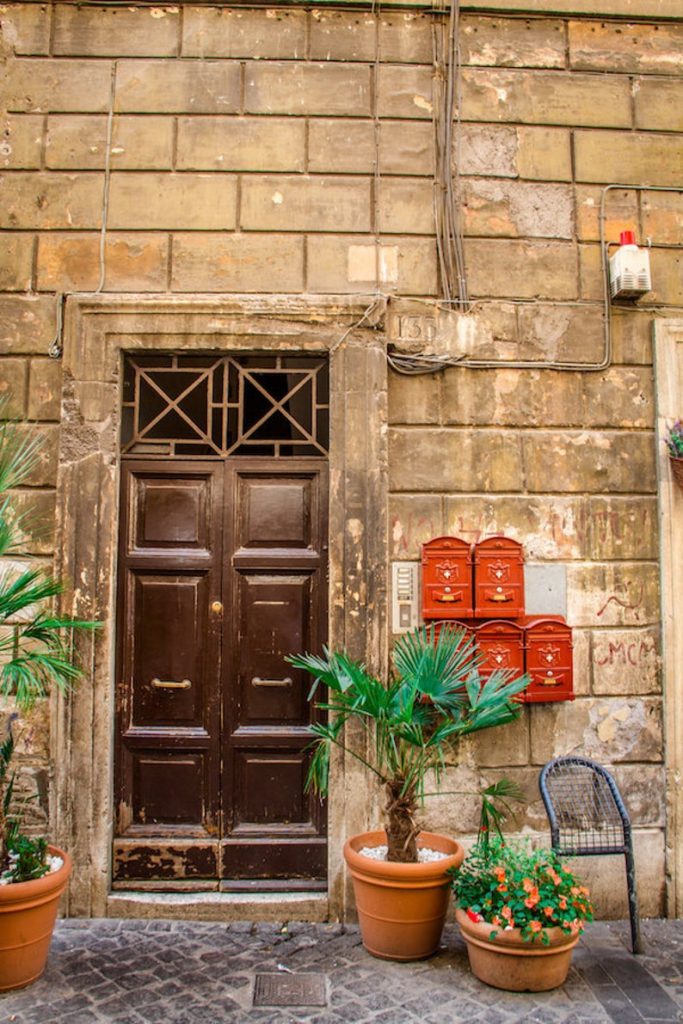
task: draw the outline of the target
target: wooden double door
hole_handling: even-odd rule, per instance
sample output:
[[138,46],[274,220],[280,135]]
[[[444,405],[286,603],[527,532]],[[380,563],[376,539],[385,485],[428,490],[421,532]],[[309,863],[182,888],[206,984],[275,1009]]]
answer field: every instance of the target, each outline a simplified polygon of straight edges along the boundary
[[325,806],[305,789],[312,709],[307,700],[310,681],[283,660],[288,653],[320,649],[327,628],[327,464],[325,459],[232,458],[216,460],[123,459],[118,593],[117,742],[115,765],[116,822],[113,849],[113,886],[141,885],[154,888],[290,889],[323,887],[327,871]]

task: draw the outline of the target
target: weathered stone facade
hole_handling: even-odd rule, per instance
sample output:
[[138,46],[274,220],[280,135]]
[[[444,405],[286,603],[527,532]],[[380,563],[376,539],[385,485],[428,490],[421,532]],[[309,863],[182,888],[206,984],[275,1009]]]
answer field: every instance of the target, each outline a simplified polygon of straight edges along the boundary
[[[0,152],[0,389],[10,395],[13,415],[39,425],[46,438],[43,461],[18,499],[44,526],[27,534],[22,559],[48,559],[52,553],[63,397],[60,506],[65,537],[74,465],[96,453],[113,481],[117,455],[110,445],[118,414],[117,377],[106,369],[109,353],[127,345],[205,347],[208,336],[220,350],[258,336],[258,345],[344,348],[391,343],[402,351],[456,354],[465,364],[420,377],[388,373],[388,415],[377,420],[376,457],[388,442],[388,484],[380,473],[370,500],[356,494],[359,461],[349,434],[337,468],[347,466],[345,510],[335,519],[343,538],[333,550],[333,636],[377,661],[389,639],[385,580],[389,559],[418,560],[421,542],[448,532],[472,540],[501,531],[523,542],[528,562],[565,567],[567,618],[575,630],[575,702],[529,708],[503,733],[481,736],[462,746],[463,764],[449,790],[508,775],[521,783],[530,801],[519,827],[536,832],[546,825],[535,782],[541,765],[556,754],[581,751],[613,767],[634,816],[642,911],[666,913],[665,827],[676,784],[667,785],[662,700],[656,413],[652,335],[654,321],[683,319],[680,234],[683,223],[683,21],[677,0],[477,2],[463,3],[460,20],[461,100],[456,150],[470,310],[441,312],[434,215],[433,28],[436,16],[421,10],[287,6],[10,3],[0,8],[3,83]],[[605,320],[600,234],[611,244],[625,228],[651,243],[653,290],[639,305],[621,305]],[[60,776],[83,768],[56,709],[51,747],[61,755],[53,815],[68,836]],[[442,796],[426,811],[429,824],[467,835],[475,826],[474,805]],[[358,506],[388,522],[388,539],[354,562]],[[374,395],[363,378],[368,366],[350,356],[341,395],[365,416]],[[331,801],[333,843],[350,819],[360,827],[377,813],[371,803],[353,809],[340,791]],[[80,857],[101,879],[96,901],[79,894],[73,912],[104,911],[105,852],[81,848]],[[28,730],[25,769],[41,781],[48,773],[47,739]],[[66,298],[65,363],[49,357],[62,294]],[[592,866],[605,915],[622,910],[621,894]],[[381,627],[368,642],[357,631],[368,591]],[[331,911],[341,913],[344,902],[338,849],[332,852]],[[111,564],[104,573],[91,614],[111,614]],[[111,808],[96,801],[74,812],[82,827]],[[106,791],[109,752],[103,749],[98,785]],[[385,385],[375,366],[374,384],[382,410]],[[103,655],[104,689],[112,686],[111,665]],[[86,330],[101,309],[107,329]],[[339,786],[358,785],[340,765]],[[444,320],[435,343],[427,324]],[[98,820],[95,831],[106,838],[108,821]]]

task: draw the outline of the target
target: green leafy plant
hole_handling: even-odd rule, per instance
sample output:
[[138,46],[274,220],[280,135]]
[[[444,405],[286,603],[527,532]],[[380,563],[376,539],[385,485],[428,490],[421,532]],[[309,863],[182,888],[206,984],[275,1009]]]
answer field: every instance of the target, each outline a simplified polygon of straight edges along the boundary
[[671,457],[676,458],[683,458],[683,423],[681,419],[677,419],[672,426],[668,428],[668,434],[665,440]]
[[[521,713],[516,697],[528,684],[528,677],[497,670],[483,679],[479,672],[482,659],[471,637],[461,628],[445,623],[440,630],[432,626],[414,630],[400,637],[393,650],[394,671],[385,683],[368,672],[363,664],[342,653],[325,650],[322,657],[309,654],[292,656],[286,659],[296,667],[311,673],[315,680],[308,698],[312,700],[321,684],[327,687],[328,698],[317,705],[327,716],[327,721],[312,725],[316,736],[306,785],[322,795],[328,792],[331,749],[338,746],[364,765],[385,789],[388,860],[416,863],[419,828],[415,816],[426,795],[425,782],[433,776],[437,784],[445,768],[456,766],[450,759],[456,741],[463,735],[511,721]],[[363,735],[350,737],[345,728],[352,721],[359,725]]]
[[526,842],[509,843],[496,834],[488,838],[486,845],[479,840],[454,876],[452,885],[456,902],[472,921],[490,924],[492,941],[502,929],[519,928],[524,941],[539,941],[549,944],[548,928],[557,927],[570,934],[581,932],[585,922],[593,920],[593,909],[588,891],[564,865],[556,853],[548,849],[533,849]]
[[[38,460],[42,443],[40,437],[23,433],[16,424],[3,418],[4,407],[0,406],[0,695],[14,699],[20,711],[27,712],[54,687],[66,691],[81,674],[70,649],[73,629],[94,628],[97,624],[55,615],[48,605],[62,590],[62,584],[41,566],[17,567],[19,563],[12,558],[21,548],[21,536],[28,519],[16,512],[11,492],[25,481]],[[0,877],[10,872],[13,882],[38,877],[36,859],[45,860],[46,843],[21,835],[18,815],[11,813],[15,779],[10,767],[14,752],[11,718],[8,733],[0,746]]]

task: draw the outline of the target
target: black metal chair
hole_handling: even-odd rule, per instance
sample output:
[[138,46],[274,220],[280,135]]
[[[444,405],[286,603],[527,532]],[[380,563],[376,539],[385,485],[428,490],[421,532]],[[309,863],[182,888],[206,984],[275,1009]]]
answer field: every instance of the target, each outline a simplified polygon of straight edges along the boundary
[[643,953],[637,904],[631,821],[615,781],[608,771],[589,758],[578,756],[564,756],[550,761],[542,769],[539,782],[541,793],[550,824],[552,846],[558,854],[571,857],[593,855],[624,854],[626,862],[626,873],[633,953]]

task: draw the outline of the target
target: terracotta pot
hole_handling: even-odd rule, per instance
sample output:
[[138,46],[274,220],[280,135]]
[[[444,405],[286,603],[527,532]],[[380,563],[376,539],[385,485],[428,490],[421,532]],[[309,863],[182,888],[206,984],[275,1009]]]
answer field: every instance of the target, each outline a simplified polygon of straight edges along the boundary
[[673,477],[680,488],[683,489],[683,457],[677,458],[670,455],[669,460]]
[[67,884],[72,865],[70,856],[56,847],[48,847],[51,856],[59,856],[64,862],[60,869],[39,879],[0,886],[0,992],[24,987],[38,978],[44,971],[61,895]]
[[459,866],[465,856],[461,844],[444,836],[426,832],[419,834],[418,845],[445,852],[447,856],[436,862],[409,864],[378,861],[358,853],[361,848],[387,844],[384,830],[361,834],[349,839],[344,848],[344,856],[353,879],[354,893],[363,943],[367,951],[378,958],[405,961],[425,959],[433,954],[438,947],[448,906],[451,882],[446,869]]
[[578,941],[578,935],[568,934],[558,927],[547,929],[550,940],[550,945],[543,945],[539,939],[534,943],[523,941],[519,927],[508,931],[498,930],[495,940],[489,939],[493,927],[489,924],[472,922],[463,910],[456,908],[456,920],[467,945],[471,970],[476,977],[490,986],[511,991],[543,991],[555,988],[563,984],[568,972],[574,947]]

